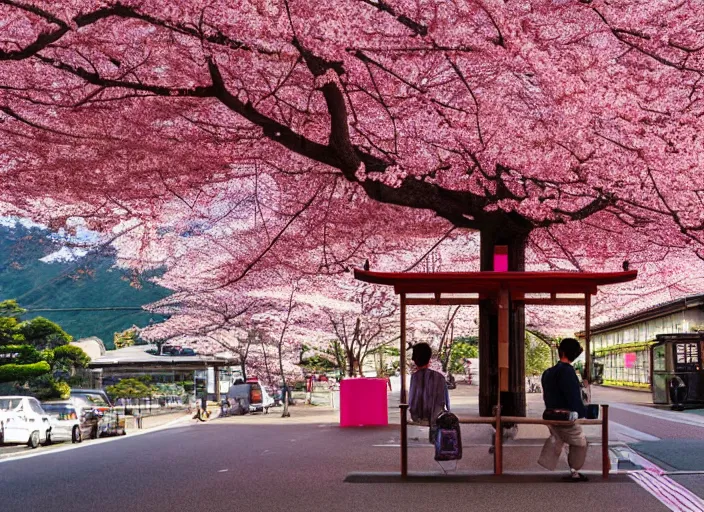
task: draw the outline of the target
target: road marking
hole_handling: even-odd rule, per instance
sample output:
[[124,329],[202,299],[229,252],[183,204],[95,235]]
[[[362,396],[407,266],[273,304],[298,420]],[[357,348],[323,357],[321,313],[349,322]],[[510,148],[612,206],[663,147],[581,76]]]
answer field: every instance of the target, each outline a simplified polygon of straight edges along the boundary
[[229,469],[222,469],[217,471],[219,472],[217,473],[224,473],[229,471]]
[[641,470],[628,472],[629,476],[644,489],[656,498],[673,512],[704,512],[704,501],[686,488],[669,477],[667,472],[655,464],[634,452],[629,455],[632,461],[645,469]]
[[128,439],[164,430],[183,422],[190,418],[190,414],[176,419],[158,427],[144,430],[128,430],[128,435],[91,440],[88,442],[70,444],[60,447],[50,449],[46,451],[34,451],[31,453],[21,454],[17,456],[11,456],[0,458],[0,464],[25,459],[58,453],[76,449],[99,445],[106,443]]
[[[618,409],[649,417],[677,423],[700,427],[704,427],[704,418],[700,418],[687,413],[664,411],[657,409],[648,407],[638,406],[630,404],[611,404],[610,406],[615,409]],[[681,416],[683,414],[688,414],[689,417]]]
[[613,428],[613,433],[616,434],[617,433],[629,437],[633,440],[640,441],[658,441],[661,439],[657,437],[616,422],[609,421],[609,426]]

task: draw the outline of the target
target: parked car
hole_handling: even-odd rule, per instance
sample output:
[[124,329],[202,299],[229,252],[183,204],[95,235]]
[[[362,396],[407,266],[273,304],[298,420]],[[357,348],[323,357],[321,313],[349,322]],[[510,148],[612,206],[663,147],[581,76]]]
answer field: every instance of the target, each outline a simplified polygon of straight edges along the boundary
[[127,435],[125,415],[120,413],[116,410],[112,410],[104,413],[100,416],[98,426],[98,437],[114,436],[119,435]]
[[104,390],[97,389],[71,389],[71,400],[75,403],[81,403],[91,407],[98,413],[98,420],[97,437],[117,435],[126,435],[126,430],[125,415],[114,409],[114,406]]
[[177,355],[181,352],[181,347],[179,346],[164,345],[161,350],[162,355]]
[[0,439],[2,443],[23,444],[25,443],[32,448],[36,448],[40,444],[47,444],[51,442],[51,425],[49,416],[45,412],[36,398],[24,396],[5,396],[0,398]]
[[88,389],[71,389],[70,396],[74,403],[88,406],[102,413],[110,411],[113,406],[106,392],[102,390]]
[[51,436],[51,441],[70,441],[74,443],[78,443],[84,439],[94,439],[98,437],[99,433],[99,428],[100,414],[91,406],[72,400],[65,401],[55,401],[42,403],[43,408],[50,417],[50,421],[52,425]]
[[265,388],[257,378],[249,378],[246,382],[250,387],[249,395],[250,411],[253,412],[261,412],[268,413],[269,408],[274,405],[274,399],[269,394]]

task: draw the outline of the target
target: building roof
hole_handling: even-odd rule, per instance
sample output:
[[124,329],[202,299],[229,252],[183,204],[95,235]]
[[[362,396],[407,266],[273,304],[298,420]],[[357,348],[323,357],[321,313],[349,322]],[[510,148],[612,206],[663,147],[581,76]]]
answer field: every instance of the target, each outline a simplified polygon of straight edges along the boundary
[[135,345],[120,349],[108,351],[102,356],[93,360],[89,364],[89,368],[138,367],[142,366],[155,367],[187,367],[206,368],[210,366],[227,366],[239,364],[236,358],[208,355],[179,356],[165,355],[156,355],[146,352],[150,350],[156,350],[156,345]]
[[637,270],[623,272],[601,273],[575,272],[495,272],[491,271],[481,272],[455,272],[423,273],[401,272],[396,273],[376,272],[354,269],[355,279],[376,284],[393,285],[396,294],[407,293],[494,293],[504,288],[514,293],[585,293],[596,294],[598,286],[621,283],[633,280],[637,277]]
[[704,340],[704,332],[691,332],[689,333],[674,333],[660,334],[656,335],[656,339],[658,343],[667,342],[693,342],[697,343]]
[[71,345],[79,347],[93,360],[97,359],[106,354],[106,349],[103,342],[100,338],[94,336],[79,339],[70,343]]
[[[696,294],[659,304],[654,306],[620,318],[593,326],[591,329],[592,334],[613,330],[633,324],[664,316],[689,309],[704,306],[704,294]],[[583,336],[583,331],[577,334]]]

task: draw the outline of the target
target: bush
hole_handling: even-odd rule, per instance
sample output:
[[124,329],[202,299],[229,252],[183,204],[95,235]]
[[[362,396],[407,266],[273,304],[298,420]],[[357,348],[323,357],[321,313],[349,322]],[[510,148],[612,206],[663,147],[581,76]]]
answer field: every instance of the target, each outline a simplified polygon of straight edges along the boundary
[[62,360],[69,364],[75,368],[86,368],[91,358],[79,347],[71,345],[64,345],[53,349],[53,357],[54,361]]
[[53,378],[49,378],[44,381],[38,386],[34,388],[34,392],[38,399],[42,400],[59,399],[68,399],[70,396],[70,386],[67,382],[57,381]]
[[11,382],[15,381],[23,383],[29,380],[49,373],[51,369],[50,365],[45,361],[41,361],[36,363],[23,365],[17,364],[8,364],[0,366],[0,382]]

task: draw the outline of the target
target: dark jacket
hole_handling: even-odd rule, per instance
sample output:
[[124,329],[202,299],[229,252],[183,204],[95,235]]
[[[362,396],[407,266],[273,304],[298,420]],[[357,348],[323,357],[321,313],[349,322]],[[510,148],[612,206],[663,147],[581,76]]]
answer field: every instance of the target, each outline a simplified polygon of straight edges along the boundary
[[578,413],[579,418],[584,418],[588,410],[582,400],[580,385],[575,371],[571,364],[562,362],[558,362],[556,365],[548,369],[543,373],[541,381],[542,381],[543,395],[546,409],[560,409],[573,411]]

